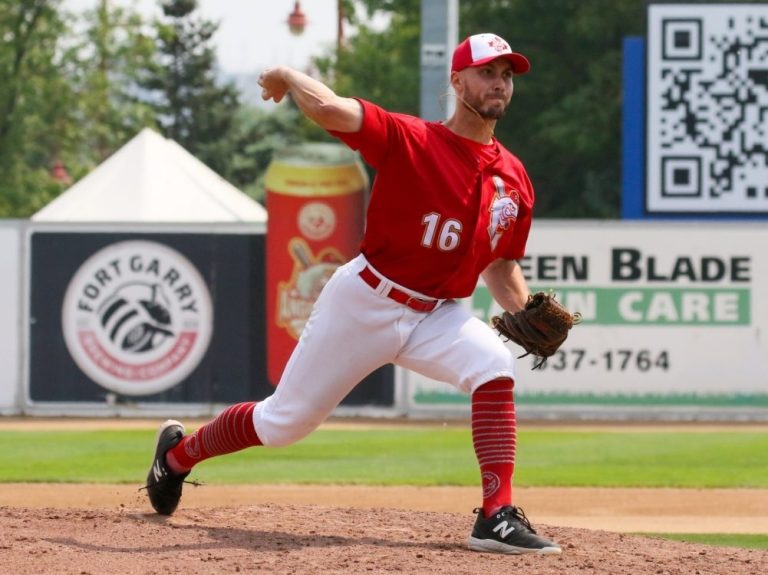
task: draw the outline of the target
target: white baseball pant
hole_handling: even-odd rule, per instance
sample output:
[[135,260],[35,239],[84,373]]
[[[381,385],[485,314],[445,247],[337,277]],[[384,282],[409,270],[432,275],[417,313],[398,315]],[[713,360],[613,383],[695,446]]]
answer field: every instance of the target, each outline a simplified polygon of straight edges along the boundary
[[302,439],[318,427],[353,388],[372,371],[390,362],[432,378],[446,382],[467,393],[471,393],[482,384],[501,377],[514,378],[514,359],[510,351],[491,328],[454,300],[443,301],[430,313],[417,312],[385,296],[392,286],[417,297],[428,298],[391,282],[373,270],[383,280],[375,291],[358,274],[369,263],[360,255],[338,269],[322,290],[274,393],[256,406],[253,416],[256,432],[265,446],[285,446]]

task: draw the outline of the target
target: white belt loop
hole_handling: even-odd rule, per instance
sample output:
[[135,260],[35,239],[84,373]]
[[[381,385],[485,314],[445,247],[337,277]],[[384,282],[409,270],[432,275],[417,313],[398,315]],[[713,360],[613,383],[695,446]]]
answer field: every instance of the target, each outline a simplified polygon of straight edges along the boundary
[[379,280],[379,284],[376,289],[376,293],[384,297],[387,297],[392,288],[392,283],[384,279],[379,276]]

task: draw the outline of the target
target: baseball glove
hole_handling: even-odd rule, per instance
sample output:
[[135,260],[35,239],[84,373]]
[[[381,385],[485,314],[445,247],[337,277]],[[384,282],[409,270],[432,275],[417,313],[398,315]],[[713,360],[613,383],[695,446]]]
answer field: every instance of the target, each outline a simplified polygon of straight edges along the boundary
[[549,357],[553,355],[567,338],[569,330],[576,324],[581,321],[581,314],[569,312],[565,307],[556,300],[554,295],[541,292],[528,297],[525,307],[520,311],[513,313],[506,311],[500,316],[494,316],[491,320],[492,327],[496,329],[501,335],[521,346],[527,352],[520,357],[532,354],[539,358],[533,369],[541,367]]

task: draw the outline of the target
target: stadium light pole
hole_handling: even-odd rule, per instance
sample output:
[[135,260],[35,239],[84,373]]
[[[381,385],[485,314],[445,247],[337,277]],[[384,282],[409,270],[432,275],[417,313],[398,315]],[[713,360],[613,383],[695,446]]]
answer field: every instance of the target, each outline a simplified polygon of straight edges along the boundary
[[420,96],[420,114],[423,119],[431,121],[443,120],[451,116],[455,108],[455,98],[451,97],[449,78],[451,56],[458,42],[458,12],[459,0],[421,0]]
[[293,11],[289,14],[287,22],[291,34],[298,36],[303,33],[307,23],[307,19],[305,13],[301,10],[300,1],[296,0],[295,2]]
[[[287,22],[291,33],[297,36],[302,34],[308,23],[307,15],[301,10],[300,0],[295,0],[293,11],[289,14]],[[344,28],[343,24],[344,14],[344,5],[343,0],[337,0],[337,51],[342,48],[344,41]]]

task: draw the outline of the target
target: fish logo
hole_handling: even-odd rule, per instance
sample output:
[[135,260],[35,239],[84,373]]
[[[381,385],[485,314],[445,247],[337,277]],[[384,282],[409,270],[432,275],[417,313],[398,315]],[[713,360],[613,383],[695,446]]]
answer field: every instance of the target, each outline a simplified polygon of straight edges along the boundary
[[494,201],[490,207],[490,223],[488,229],[491,245],[491,249],[495,250],[504,232],[509,229],[512,222],[516,221],[519,210],[519,195],[517,191],[513,189],[507,191],[504,182],[500,176],[493,176],[495,191]]
[[501,38],[497,36],[493,36],[488,44],[492,49],[501,54],[508,53],[512,51],[508,43]]

